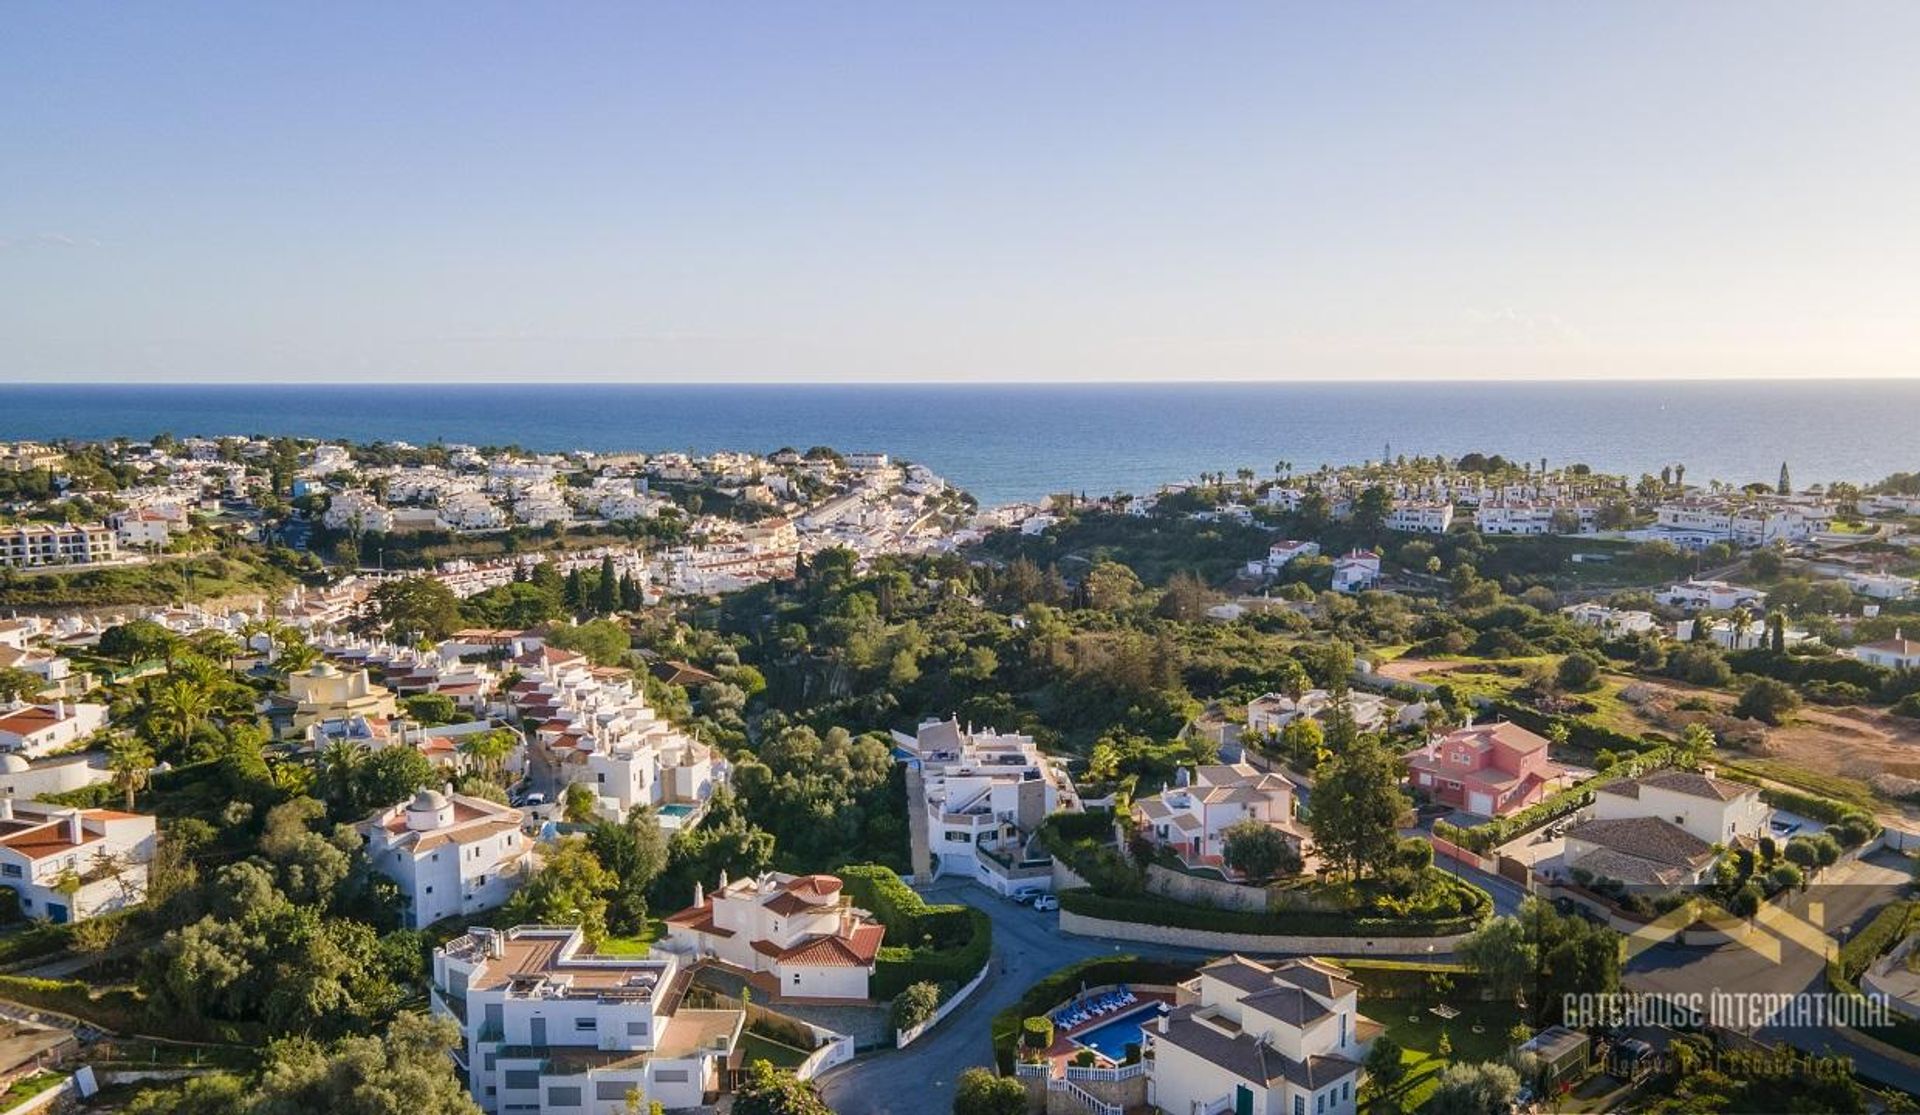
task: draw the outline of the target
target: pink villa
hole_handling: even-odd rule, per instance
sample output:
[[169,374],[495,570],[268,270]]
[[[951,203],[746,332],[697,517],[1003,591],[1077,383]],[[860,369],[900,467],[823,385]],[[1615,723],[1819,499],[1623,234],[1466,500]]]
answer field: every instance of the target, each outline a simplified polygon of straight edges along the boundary
[[1431,740],[1427,745],[1406,755],[1411,784],[1438,802],[1486,817],[1504,817],[1538,802],[1568,779],[1566,769],[1548,759],[1548,740],[1508,721],[1467,726]]

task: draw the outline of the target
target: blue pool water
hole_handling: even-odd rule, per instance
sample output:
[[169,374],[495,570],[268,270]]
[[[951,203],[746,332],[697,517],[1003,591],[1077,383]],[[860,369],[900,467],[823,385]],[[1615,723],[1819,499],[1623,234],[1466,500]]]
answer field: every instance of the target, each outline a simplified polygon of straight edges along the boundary
[[1143,1032],[1153,1021],[1159,1009],[1158,1004],[1148,1004],[1127,1014],[1119,1016],[1091,1030],[1073,1036],[1072,1040],[1078,1044],[1091,1049],[1115,1063],[1122,1061],[1128,1044],[1144,1045]]
[[689,815],[695,810],[692,805],[684,803],[673,803],[660,806],[658,812],[663,816],[684,817]]

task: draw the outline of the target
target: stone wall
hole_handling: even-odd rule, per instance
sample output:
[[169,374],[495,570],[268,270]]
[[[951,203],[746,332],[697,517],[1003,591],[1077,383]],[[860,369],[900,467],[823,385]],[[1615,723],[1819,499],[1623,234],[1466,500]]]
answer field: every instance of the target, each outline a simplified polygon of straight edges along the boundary
[[1186,929],[1093,918],[1062,909],[1060,916],[1060,931],[1072,935],[1228,952],[1259,954],[1297,953],[1343,955],[1426,956],[1430,953],[1449,953],[1458,946],[1466,934],[1423,937],[1358,937],[1249,934]]
[[1265,912],[1268,908],[1268,896],[1265,888],[1237,884],[1218,879],[1205,878],[1174,870],[1158,864],[1150,864],[1147,869],[1145,886],[1149,892],[1184,904],[1250,912]]

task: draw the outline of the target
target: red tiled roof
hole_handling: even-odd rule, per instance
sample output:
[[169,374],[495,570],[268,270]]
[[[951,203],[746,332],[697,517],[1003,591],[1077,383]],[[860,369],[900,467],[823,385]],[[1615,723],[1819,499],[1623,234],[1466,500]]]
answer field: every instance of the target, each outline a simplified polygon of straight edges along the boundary
[[872,964],[884,935],[884,926],[872,923],[865,923],[854,927],[849,935],[822,936],[804,942],[779,954],[780,962],[800,965],[865,967]]

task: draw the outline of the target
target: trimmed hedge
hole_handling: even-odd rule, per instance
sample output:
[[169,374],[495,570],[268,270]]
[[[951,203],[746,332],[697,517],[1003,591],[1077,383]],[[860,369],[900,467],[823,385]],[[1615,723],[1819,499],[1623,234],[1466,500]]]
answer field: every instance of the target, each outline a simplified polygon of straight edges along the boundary
[[1492,901],[1484,891],[1448,876],[1459,888],[1465,913],[1447,917],[1386,917],[1357,915],[1347,911],[1281,910],[1261,912],[1226,910],[1182,904],[1161,898],[1103,896],[1083,887],[1061,893],[1062,909],[1087,917],[1180,929],[1264,935],[1363,937],[1414,937],[1441,936],[1471,932],[1491,915]]
[[924,981],[961,986],[972,980],[988,962],[992,941],[992,923],[984,912],[966,905],[930,906],[890,869],[879,865],[858,865],[841,869],[840,876],[853,903],[870,911],[887,929],[888,942],[878,952],[870,993],[877,999],[891,999],[913,983]]
[[[1593,791],[1602,786],[1659,769],[1672,761],[1672,749],[1662,746],[1624,759],[1615,769],[1555,794],[1519,812],[1469,829],[1458,827],[1444,821],[1436,822],[1433,830],[1436,835],[1477,852],[1485,852],[1518,836],[1576,812],[1592,801]],[[1638,773],[1628,773],[1628,766]]]
[[1026,1018],[1042,1016],[1080,991],[1082,986],[1095,987],[1122,983],[1139,984],[1176,984],[1190,978],[1196,970],[1196,964],[1145,959],[1131,955],[1091,958],[1058,970],[1031,986],[1018,1002],[995,1015],[991,1024],[992,1043],[1001,1073],[1013,1071],[1015,1049]]

